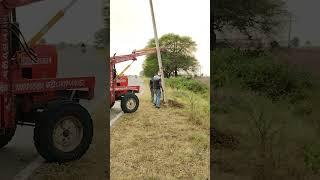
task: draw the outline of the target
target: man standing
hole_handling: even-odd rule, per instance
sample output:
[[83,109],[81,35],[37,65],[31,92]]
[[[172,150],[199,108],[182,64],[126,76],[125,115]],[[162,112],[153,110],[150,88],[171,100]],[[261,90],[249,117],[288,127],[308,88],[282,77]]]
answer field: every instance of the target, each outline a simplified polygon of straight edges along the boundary
[[150,80],[149,84],[151,95],[151,102],[155,101],[154,100],[154,91],[153,87],[154,89],[153,84],[153,76]]
[[155,94],[154,99],[154,103],[156,107],[156,108],[160,108],[161,94],[162,89],[163,91],[161,83],[161,78],[159,74],[158,72],[158,74],[154,76],[153,80],[154,94]]

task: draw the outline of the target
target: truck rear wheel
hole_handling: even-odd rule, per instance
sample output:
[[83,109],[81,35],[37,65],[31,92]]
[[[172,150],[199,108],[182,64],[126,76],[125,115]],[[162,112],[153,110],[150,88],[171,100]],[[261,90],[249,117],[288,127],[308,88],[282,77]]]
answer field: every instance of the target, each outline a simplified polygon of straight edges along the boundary
[[15,133],[16,129],[17,128],[12,128],[8,129],[5,129],[5,132],[2,134],[0,134],[0,148],[2,148],[8,144],[12,139]]
[[49,162],[65,162],[75,160],[81,158],[83,154],[87,151],[92,141],[93,133],[93,127],[92,120],[89,114],[86,109],[79,104],[72,102],[66,103],[59,103],[53,107],[50,108],[46,111],[40,114],[36,123],[36,126],[34,130],[34,140],[35,146],[40,155]]
[[139,100],[137,96],[133,93],[128,93],[126,94],[125,94],[123,98],[121,100],[121,108],[124,113],[132,113],[136,111],[138,109],[139,105]]

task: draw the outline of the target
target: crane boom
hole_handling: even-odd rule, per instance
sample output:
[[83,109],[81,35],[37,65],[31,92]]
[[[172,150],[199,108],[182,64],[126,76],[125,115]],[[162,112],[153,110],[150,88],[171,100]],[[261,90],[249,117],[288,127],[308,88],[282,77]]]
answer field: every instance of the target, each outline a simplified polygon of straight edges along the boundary
[[28,42],[28,44],[30,47],[34,47],[42,38],[58,21],[62,18],[65,14],[78,0],[72,0],[66,7],[58,11],[55,16],[52,17],[49,21],[39,32],[34,35],[32,39]]
[[[145,55],[154,53],[156,52],[156,48],[147,48],[139,50],[134,50],[131,54],[125,55],[121,55],[117,56],[115,55],[112,57],[110,57],[112,65],[113,64],[115,64],[131,60],[135,61],[136,59],[137,61],[137,57]],[[163,47],[162,50],[164,50]]]
[[[132,65],[134,61],[136,61],[138,56],[141,56],[151,54],[156,52],[156,48],[144,48],[146,49],[135,50],[130,54],[126,55],[114,56],[110,58],[111,60],[111,65],[113,66],[115,64],[127,61],[132,60],[132,61],[122,72],[117,75],[117,77],[122,76],[127,69]],[[164,48],[161,48],[161,50],[164,50]]]

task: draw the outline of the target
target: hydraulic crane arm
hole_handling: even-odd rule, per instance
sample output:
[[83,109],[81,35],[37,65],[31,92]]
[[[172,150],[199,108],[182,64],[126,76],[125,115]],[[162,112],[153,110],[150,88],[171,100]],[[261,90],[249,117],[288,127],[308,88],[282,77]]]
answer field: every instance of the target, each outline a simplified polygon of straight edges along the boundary
[[[114,64],[115,64],[131,60],[135,61],[135,59],[136,61],[138,56],[141,56],[154,53],[156,52],[156,48],[147,48],[139,50],[134,50],[131,54],[125,55],[114,56],[109,59],[111,59],[111,63]],[[161,48],[161,51],[165,50],[163,49],[165,48]]]
[[62,18],[65,14],[78,0],[72,0],[66,7],[57,12],[57,14],[53,17],[50,20],[37,34],[33,36],[33,37],[28,43],[30,47],[34,47],[51,28]]
[[131,60],[135,61],[137,57],[133,52],[132,54],[126,55],[114,56],[109,59],[111,59],[111,63],[113,64],[117,64],[123,62]]
[[[122,76],[127,69],[132,65],[134,61],[136,61],[138,56],[141,56],[154,53],[156,52],[156,48],[147,48],[139,50],[135,50],[131,53],[133,54],[125,55],[116,56],[114,55],[111,59],[111,63],[112,65],[123,62],[127,61],[132,60],[132,61],[122,72],[117,75],[117,77]],[[165,49],[161,48],[162,51]]]

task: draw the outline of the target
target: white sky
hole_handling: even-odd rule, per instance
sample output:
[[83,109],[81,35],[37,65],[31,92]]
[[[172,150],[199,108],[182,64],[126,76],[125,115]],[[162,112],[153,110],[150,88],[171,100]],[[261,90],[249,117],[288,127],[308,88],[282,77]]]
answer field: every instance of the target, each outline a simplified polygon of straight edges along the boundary
[[[195,54],[201,66],[201,72],[206,75],[210,75],[210,0],[153,0],[154,12],[157,26],[158,36],[159,38],[166,33],[172,33],[189,36],[197,43],[197,50]],[[111,57],[115,52],[118,55],[131,53],[135,49],[140,49],[144,48],[149,40],[154,37],[149,0],[111,0],[110,3],[110,26],[111,30],[110,35],[111,36],[110,49]],[[145,57],[140,57],[126,72],[127,75],[138,75],[142,69],[142,65]],[[116,66],[119,72],[131,62],[120,63]]]
[[[102,14],[103,4],[103,0],[80,0],[72,6],[62,19],[57,22],[49,31],[44,37],[49,43],[57,43],[62,41],[69,42],[77,43],[81,41],[93,43],[92,42],[94,39],[94,33],[103,27],[103,18]],[[72,0],[60,0],[56,1],[52,0],[45,0],[17,8],[17,19],[20,24],[21,30],[27,41],[44,26],[58,11],[66,6]]]

